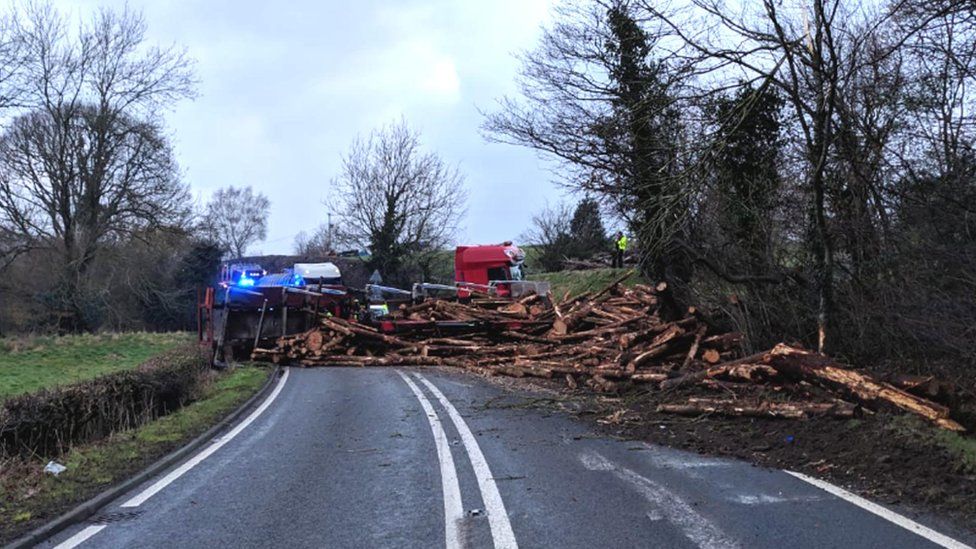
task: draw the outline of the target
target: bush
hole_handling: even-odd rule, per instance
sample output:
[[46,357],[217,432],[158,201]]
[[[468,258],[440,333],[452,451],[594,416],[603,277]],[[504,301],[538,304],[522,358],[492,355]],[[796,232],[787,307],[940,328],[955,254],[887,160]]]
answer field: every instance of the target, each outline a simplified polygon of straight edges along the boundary
[[109,374],[84,382],[7,399],[0,410],[0,456],[29,455],[53,456],[63,452],[72,445],[97,440],[114,432],[139,426],[178,409],[196,398],[209,367],[206,354],[198,346],[186,345],[148,361],[137,369]]

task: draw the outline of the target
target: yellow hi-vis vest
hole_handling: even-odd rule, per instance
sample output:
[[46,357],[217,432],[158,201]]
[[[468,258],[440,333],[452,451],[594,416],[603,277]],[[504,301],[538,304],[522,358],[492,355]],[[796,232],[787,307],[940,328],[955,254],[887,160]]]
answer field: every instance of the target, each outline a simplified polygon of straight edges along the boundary
[[616,242],[617,248],[622,251],[625,251],[627,248],[627,243],[628,241],[626,236],[622,235]]

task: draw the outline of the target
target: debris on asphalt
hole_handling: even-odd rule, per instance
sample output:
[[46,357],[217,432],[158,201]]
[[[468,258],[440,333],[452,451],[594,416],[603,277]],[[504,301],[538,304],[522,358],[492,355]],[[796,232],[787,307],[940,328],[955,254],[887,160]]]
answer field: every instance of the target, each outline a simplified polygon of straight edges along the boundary
[[55,461],[51,461],[44,467],[43,471],[54,476],[58,476],[63,472],[67,470],[67,467]]

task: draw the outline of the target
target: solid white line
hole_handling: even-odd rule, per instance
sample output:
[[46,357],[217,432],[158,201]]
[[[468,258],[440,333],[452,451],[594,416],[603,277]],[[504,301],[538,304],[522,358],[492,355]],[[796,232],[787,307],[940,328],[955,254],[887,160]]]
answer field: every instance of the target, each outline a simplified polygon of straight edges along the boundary
[[973,549],[972,547],[959,541],[944,535],[901,515],[834,485],[798,472],[784,471],[787,473],[884,519],[918,535],[940,546],[951,549]]
[[698,547],[705,549],[730,549],[739,547],[738,542],[728,536],[720,529],[696,511],[691,505],[663,486],[629,469],[616,465],[595,451],[578,456],[586,469],[596,471],[607,471],[630,484],[656,508],[647,516],[654,521],[659,516],[665,518],[672,524],[681,530],[684,535]]
[[416,384],[406,375],[397,369],[397,372],[403,379],[420,402],[426,415],[434,437],[440,468],[444,504],[445,522],[445,540],[447,549],[456,549],[461,547],[460,535],[458,529],[459,521],[463,519],[463,510],[459,484],[455,465],[448,440],[440,420],[431,403]]
[[99,532],[107,526],[103,524],[101,525],[92,525],[85,528],[66,540],[56,546],[55,549],[73,549]]
[[253,412],[243,421],[230,431],[224,435],[215,439],[208,447],[156,482],[131,499],[122,504],[121,507],[137,507],[204,460],[229,442],[258,418],[275,400],[285,385],[290,371],[286,369],[284,375],[280,378],[276,387],[269,397]]
[[453,405],[441,392],[438,388],[419,373],[414,373],[415,377],[425,385],[447,411],[459,434],[466,450],[475,473],[485,506],[489,521],[490,528],[495,548],[500,549],[517,549],[518,545],[505,507],[486,460],[473,434],[460,414]]

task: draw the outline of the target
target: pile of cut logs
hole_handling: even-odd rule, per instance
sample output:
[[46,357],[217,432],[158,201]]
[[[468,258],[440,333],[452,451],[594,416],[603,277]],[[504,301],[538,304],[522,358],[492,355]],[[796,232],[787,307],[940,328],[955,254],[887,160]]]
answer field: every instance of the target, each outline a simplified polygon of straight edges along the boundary
[[[275,349],[254,349],[253,359],[307,366],[375,366],[430,365],[459,367],[482,374],[563,379],[572,389],[584,385],[599,392],[618,392],[634,385],[661,391],[675,397],[658,406],[660,412],[690,415],[711,414],[792,418],[823,416],[847,417],[883,408],[912,412],[946,429],[962,431],[963,427],[949,418],[949,408],[925,398],[922,384],[894,384],[835,363],[829,357],[782,344],[767,352],[741,357],[741,334],[719,330],[693,307],[681,319],[665,321],[658,304],[666,284],[623,286],[627,274],[600,291],[557,300],[536,294],[519,300],[475,299],[468,303],[432,299],[394,311],[393,318],[416,322],[420,329],[390,335],[371,326],[328,316],[319,316],[319,327],[304,333],[280,338]],[[440,333],[430,321],[465,321],[478,328],[458,334]]]

